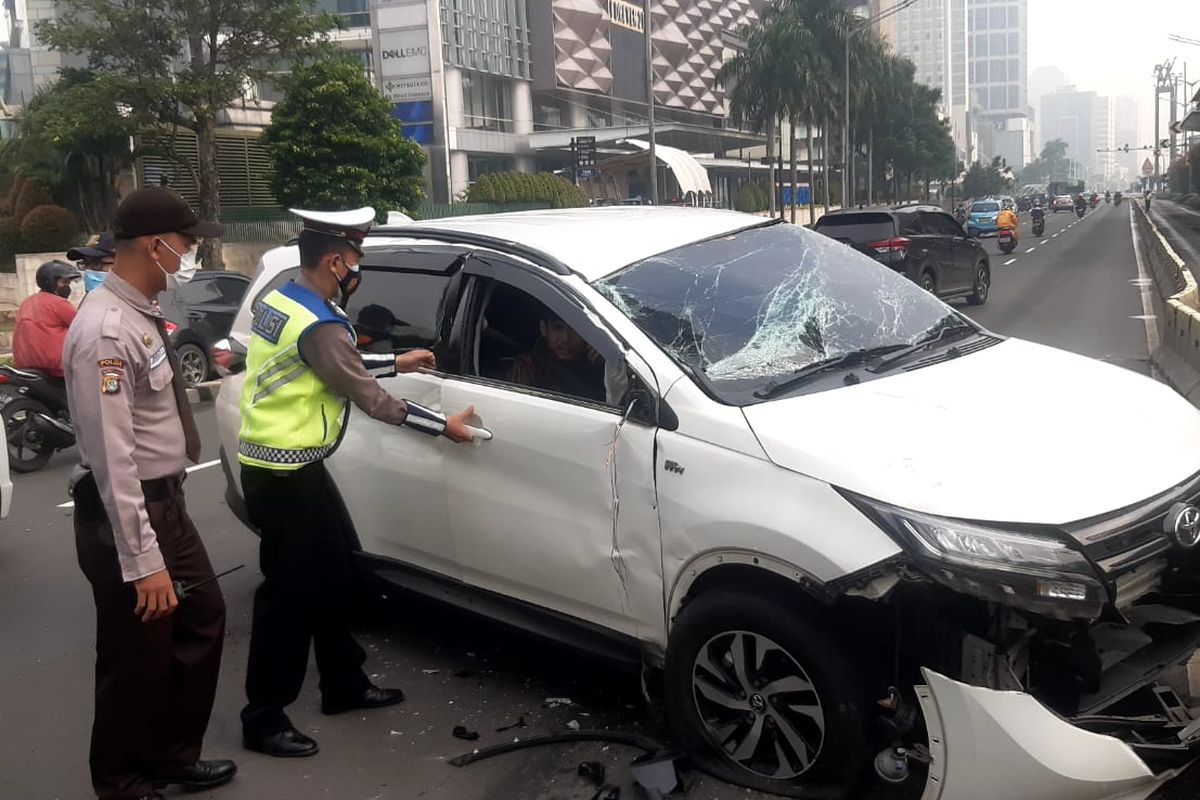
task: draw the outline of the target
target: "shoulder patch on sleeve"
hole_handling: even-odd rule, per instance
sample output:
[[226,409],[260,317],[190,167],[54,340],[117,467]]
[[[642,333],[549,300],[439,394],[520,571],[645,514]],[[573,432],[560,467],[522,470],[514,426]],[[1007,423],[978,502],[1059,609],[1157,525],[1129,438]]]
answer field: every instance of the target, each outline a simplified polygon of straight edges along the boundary
[[252,332],[262,337],[273,344],[277,344],[285,324],[289,321],[289,316],[274,308],[263,301],[259,301],[253,310]]
[[121,317],[121,310],[118,306],[114,305],[108,308],[104,313],[101,326],[101,335],[103,338],[116,339],[120,339]]

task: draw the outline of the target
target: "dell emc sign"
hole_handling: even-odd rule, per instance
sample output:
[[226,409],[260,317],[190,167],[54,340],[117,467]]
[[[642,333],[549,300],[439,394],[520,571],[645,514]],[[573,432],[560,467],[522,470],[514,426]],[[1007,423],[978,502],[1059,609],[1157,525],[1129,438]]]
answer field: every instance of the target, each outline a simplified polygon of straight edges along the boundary
[[429,48],[424,46],[413,46],[393,49],[382,49],[381,56],[383,60],[399,60],[417,57],[428,57],[429,53]]

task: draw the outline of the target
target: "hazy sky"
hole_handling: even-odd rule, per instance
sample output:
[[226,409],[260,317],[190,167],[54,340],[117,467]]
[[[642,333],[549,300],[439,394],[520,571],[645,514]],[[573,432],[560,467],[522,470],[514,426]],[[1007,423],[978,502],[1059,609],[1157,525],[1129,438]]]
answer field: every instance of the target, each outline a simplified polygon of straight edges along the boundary
[[[1029,26],[1028,68],[1030,72],[1041,66],[1058,65],[1078,88],[1112,96],[1132,94],[1139,104],[1140,134],[1147,145],[1153,136],[1153,66],[1175,56],[1177,71],[1182,72],[1184,64],[1188,64],[1187,77],[1190,82],[1200,79],[1200,46],[1168,41],[1169,33],[1200,40],[1200,0],[1138,0],[1132,3],[1114,0],[1028,0]],[[1162,106],[1163,120],[1168,119],[1168,104],[1164,95]]]

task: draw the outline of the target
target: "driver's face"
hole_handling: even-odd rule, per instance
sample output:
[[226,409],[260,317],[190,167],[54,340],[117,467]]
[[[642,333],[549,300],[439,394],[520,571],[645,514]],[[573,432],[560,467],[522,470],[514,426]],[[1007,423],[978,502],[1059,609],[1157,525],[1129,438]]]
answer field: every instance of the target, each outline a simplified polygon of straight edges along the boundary
[[562,361],[571,361],[582,355],[586,347],[586,343],[571,327],[561,320],[540,322],[540,329],[550,351],[555,358]]

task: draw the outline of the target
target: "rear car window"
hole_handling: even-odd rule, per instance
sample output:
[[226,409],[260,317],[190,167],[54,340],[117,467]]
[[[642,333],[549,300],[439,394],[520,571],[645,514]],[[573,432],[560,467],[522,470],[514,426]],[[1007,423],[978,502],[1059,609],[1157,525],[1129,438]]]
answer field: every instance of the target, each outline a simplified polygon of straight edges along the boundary
[[984,203],[974,203],[971,208],[972,213],[982,213],[999,212],[999,204],[995,202],[988,202]]
[[890,215],[881,213],[864,213],[862,214],[842,214],[826,216],[819,220],[815,230],[833,239],[850,244],[865,244],[895,237],[895,223]]

